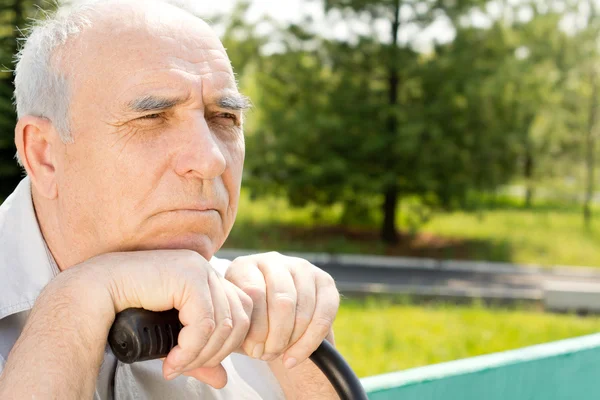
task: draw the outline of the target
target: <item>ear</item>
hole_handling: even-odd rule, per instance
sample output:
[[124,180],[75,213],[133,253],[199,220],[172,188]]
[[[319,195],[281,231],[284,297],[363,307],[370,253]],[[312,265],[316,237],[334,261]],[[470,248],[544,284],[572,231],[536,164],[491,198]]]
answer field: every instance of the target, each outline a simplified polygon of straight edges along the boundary
[[58,135],[51,122],[46,118],[31,116],[24,116],[18,120],[15,130],[15,143],[20,158],[27,173],[31,180],[32,184],[41,195],[49,199],[53,199],[57,197],[57,192],[55,159],[53,151],[53,145],[57,139]]

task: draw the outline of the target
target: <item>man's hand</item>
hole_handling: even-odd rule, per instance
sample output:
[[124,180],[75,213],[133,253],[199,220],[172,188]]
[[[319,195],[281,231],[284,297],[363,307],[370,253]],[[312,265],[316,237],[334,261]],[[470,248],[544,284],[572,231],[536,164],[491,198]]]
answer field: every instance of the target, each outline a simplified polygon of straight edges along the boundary
[[192,376],[217,388],[223,387],[227,381],[226,373],[220,363],[235,350],[239,349],[246,336],[249,328],[252,309],[252,300],[238,288],[218,275],[207,261],[197,253],[185,250],[159,250],[153,251],[105,254],[87,261],[80,267],[89,271],[95,270],[100,274],[108,274],[108,288],[116,313],[131,307],[140,307],[148,310],[159,311],[174,308],[179,309],[179,319],[184,326],[178,337],[178,345],[170,351],[163,365],[163,373],[166,379],[172,379],[181,374]]
[[330,275],[301,258],[289,257],[273,252],[236,258],[227,270],[225,278],[241,289],[252,299],[253,305],[250,329],[243,344],[244,353],[270,362],[283,354],[283,364],[288,368],[292,368],[306,360],[325,338],[333,342],[332,326],[339,307],[340,298],[333,279]]

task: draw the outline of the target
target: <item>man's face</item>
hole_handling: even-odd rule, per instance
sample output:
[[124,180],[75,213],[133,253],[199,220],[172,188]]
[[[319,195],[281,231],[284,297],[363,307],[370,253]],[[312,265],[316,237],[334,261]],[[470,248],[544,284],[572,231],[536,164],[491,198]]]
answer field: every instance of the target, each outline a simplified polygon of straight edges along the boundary
[[74,65],[70,73],[71,95],[71,130],[75,142],[60,149],[56,168],[61,229],[78,235],[79,245],[92,249],[92,253],[147,249],[181,248],[192,249],[209,258],[224,242],[232,227],[237,210],[244,155],[244,140],[241,125],[244,99],[238,92],[229,60],[220,42],[210,28],[199,19],[169,6],[153,4],[151,12],[143,13],[127,8],[110,11],[115,16],[108,21],[101,21],[85,32],[66,49]]

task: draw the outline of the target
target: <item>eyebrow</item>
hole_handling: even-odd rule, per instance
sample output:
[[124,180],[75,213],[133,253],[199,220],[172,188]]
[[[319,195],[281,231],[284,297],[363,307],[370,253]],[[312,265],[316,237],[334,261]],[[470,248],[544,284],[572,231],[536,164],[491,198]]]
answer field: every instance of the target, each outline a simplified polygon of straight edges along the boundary
[[[189,100],[189,97],[164,97],[152,95],[147,95],[129,102],[128,107],[130,111],[141,113],[142,112],[149,112],[165,110],[175,107]],[[234,94],[228,95],[219,98],[216,103],[221,108],[236,111],[246,111],[252,107],[251,101],[248,97],[238,93]]]
[[224,96],[218,99],[216,103],[219,107],[235,111],[245,111],[251,108],[252,106],[250,99],[242,94],[237,93],[230,95]]
[[147,95],[137,99],[132,100],[128,105],[129,110],[135,112],[143,112],[158,111],[172,108],[185,102],[190,98],[188,97],[163,97],[151,95]]

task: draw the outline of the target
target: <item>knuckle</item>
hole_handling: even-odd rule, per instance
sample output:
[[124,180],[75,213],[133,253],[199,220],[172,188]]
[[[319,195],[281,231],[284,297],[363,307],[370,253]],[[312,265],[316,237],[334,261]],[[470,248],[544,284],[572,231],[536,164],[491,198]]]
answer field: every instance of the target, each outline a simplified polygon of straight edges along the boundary
[[274,303],[274,307],[279,311],[283,313],[286,312],[293,312],[296,307],[296,299],[291,296],[287,294],[280,294],[275,296]]
[[334,278],[328,273],[324,271],[320,270],[321,272],[323,281],[326,285],[335,287],[336,285]]
[[335,290],[332,294],[331,304],[333,305],[337,313],[337,309],[339,308],[341,298],[340,294],[338,290]]
[[199,326],[199,332],[202,338],[207,339],[212,335],[216,328],[216,324],[213,318],[211,317],[206,317],[200,321]]
[[248,260],[249,256],[240,256],[233,259],[233,260],[227,270],[227,272],[233,272],[237,266],[244,263]]
[[309,270],[309,271],[314,269],[317,268],[317,267],[307,260],[302,258],[294,258],[295,261],[299,268],[303,270]]
[[231,318],[225,318],[219,322],[219,333],[224,336],[229,336],[233,330],[233,322]]
[[304,314],[297,314],[295,318],[295,327],[306,327],[310,324],[311,318],[308,316]]
[[239,297],[243,308],[246,313],[249,313],[253,310],[254,304],[252,297],[244,293],[241,293]]
[[310,273],[314,278],[314,276],[320,269],[314,265],[309,262],[305,260],[302,266],[302,269],[305,271]]
[[239,320],[236,321],[236,325],[242,330],[245,332],[247,332],[249,330],[250,326],[250,319],[248,315],[244,314],[239,317]]
[[307,311],[311,308],[314,309],[314,305],[316,301],[316,295],[315,291],[299,290],[297,294],[298,311],[302,312],[303,311]]
[[263,301],[266,297],[266,288],[264,287],[253,285],[246,285],[241,288],[244,293],[248,296],[252,302],[258,302]]
[[316,330],[318,333],[323,335],[324,336],[328,333],[331,328],[333,324],[333,320],[329,318],[325,317],[319,317],[314,320],[314,326]]

